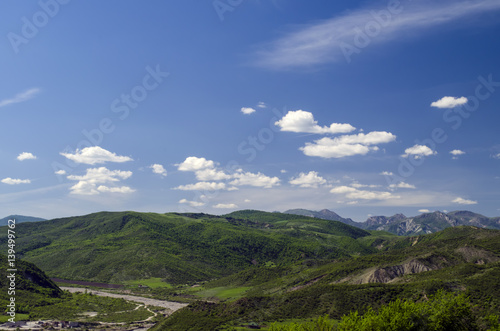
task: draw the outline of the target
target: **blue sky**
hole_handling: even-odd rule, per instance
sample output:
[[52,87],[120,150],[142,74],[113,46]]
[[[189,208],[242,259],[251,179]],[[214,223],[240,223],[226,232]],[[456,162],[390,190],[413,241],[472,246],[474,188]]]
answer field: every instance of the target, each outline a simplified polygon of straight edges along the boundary
[[214,0],[76,2],[67,0],[11,1],[0,4],[0,75],[0,209],[4,215],[21,214],[49,218],[79,215],[105,210],[130,210],[160,212],[191,211],[221,214],[240,209],[283,211],[290,208],[329,209],[362,222],[370,215],[390,215],[401,212],[409,216],[428,211],[470,210],[489,216],[500,216],[500,113],[500,2],[491,0],[449,1],[304,1]]

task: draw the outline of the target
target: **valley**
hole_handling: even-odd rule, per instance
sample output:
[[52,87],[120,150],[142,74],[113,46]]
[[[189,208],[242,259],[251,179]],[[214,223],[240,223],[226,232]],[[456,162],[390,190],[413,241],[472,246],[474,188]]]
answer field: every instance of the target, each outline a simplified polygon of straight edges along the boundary
[[[272,213],[253,210],[243,210],[224,215],[174,213],[104,212],[68,218],[22,223],[17,226],[17,257],[26,268],[39,275],[34,277],[23,271],[22,289],[18,293],[19,311],[26,318],[34,320],[54,318],[72,320],[82,323],[120,323],[124,331],[139,321],[148,321],[153,330],[234,330],[256,324],[265,329],[273,323],[298,323],[326,315],[334,321],[339,321],[353,311],[366,312],[367,306],[377,310],[398,299],[422,301],[441,290],[466,295],[471,304],[479,305],[473,317],[486,326],[486,317],[498,313],[500,305],[500,231],[476,226],[450,226],[433,233],[408,236],[401,236],[385,231],[362,229],[339,221],[286,213]],[[83,288],[66,283],[53,283],[48,277],[92,284],[114,284],[123,288],[102,290],[94,286]],[[1,231],[0,244],[6,244],[6,231]],[[1,295],[2,302],[8,298]]]

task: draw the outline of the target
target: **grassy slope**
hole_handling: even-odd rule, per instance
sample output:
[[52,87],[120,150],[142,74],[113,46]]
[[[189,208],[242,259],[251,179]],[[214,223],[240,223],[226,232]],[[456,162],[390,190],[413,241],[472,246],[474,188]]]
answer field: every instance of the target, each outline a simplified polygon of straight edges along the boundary
[[[285,264],[319,257],[329,258],[372,253],[374,248],[356,240],[371,233],[340,223],[290,215],[275,222],[277,216],[271,213],[253,212],[254,217],[258,213],[259,220],[235,216],[221,217],[202,214],[165,214],[126,212],[103,212],[84,216],[59,219],[42,222],[19,224],[17,228],[19,235],[17,242],[20,256],[40,266],[52,277],[120,283],[136,279],[155,277],[164,279],[172,283],[181,283],[212,279],[227,275],[248,267],[255,263],[262,264],[271,261],[278,264]],[[0,238],[1,245],[6,237]]]
[[[337,318],[354,310],[364,311],[369,305],[375,309],[398,298],[420,300],[442,288],[452,291],[465,291],[474,303],[487,313],[497,313],[500,309],[500,262],[496,262],[500,256],[500,231],[476,229],[469,227],[449,228],[441,232],[429,235],[410,238],[398,243],[401,248],[397,249],[392,248],[372,255],[337,260],[333,262],[319,265],[300,265],[284,267],[256,267],[210,283],[206,287],[214,286],[253,287],[246,292],[246,298],[217,304],[195,303],[161,323],[157,329],[168,328],[183,330],[196,329],[195,323],[203,323],[208,320],[213,324],[217,325],[255,321],[261,322],[294,318],[307,318],[324,314]],[[407,275],[387,284],[351,284],[339,281],[349,276],[355,276],[371,268],[395,265],[411,259],[418,259],[427,265],[442,268],[437,270]],[[217,315],[217,319],[210,318]]]

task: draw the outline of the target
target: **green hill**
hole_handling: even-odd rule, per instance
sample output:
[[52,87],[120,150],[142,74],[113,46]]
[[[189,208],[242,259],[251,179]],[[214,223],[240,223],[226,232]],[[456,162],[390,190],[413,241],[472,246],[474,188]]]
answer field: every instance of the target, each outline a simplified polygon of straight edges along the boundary
[[[291,215],[286,216],[254,211],[244,211],[239,214],[231,214],[224,217],[202,214],[184,214],[170,213],[166,214],[125,212],[102,212],[84,216],[56,219],[42,222],[22,223],[17,226],[19,254],[25,260],[35,263],[51,276],[65,279],[86,280],[119,283],[130,280],[157,277],[172,283],[185,283],[222,277],[256,264],[271,262],[278,264],[286,264],[318,258],[334,258],[374,252],[374,248],[355,239],[370,236],[370,233],[341,223]],[[6,238],[0,236],[0,243],[4,243]]]
[[16,322],[21,314],[28,314],[31,307],[42,305],[50,298],[60,298],[63,293],[56,284],[49,279],[44,272],[31,263],[16,259],[15,264],[14,280],[15,286],[11,287],[10,279],[6,277],[12,273],[7,271],[8,261],[7,256],[0,254],[0,264],[2,267],[0,270],[0,287],[3,289],[0,292],[0,304],[3,308],[0,318],[3,322],[10,318],[6,313],[5,309],[10,302],[11,298],[15,299]]
[[405,238],[390,247],[382,247],[380,252],[363,256],[336,259],[328,263],[288,266],[283,268],[258,266],[206,284],[206,288],[224,286],[236,288],[247,288],[244,298],[217,303],[196,302],[161,323],[154,329],[193,330],[204,323],[209,323],[214,329],[223,325],[246,325],[250,322],[269,325],[271,321],[295,319],[306,319],[327,314],[336,319],[357,309],[361,314],[370,307],[376,310],[397,299],[422,301],[439,290],[462,293],[469,297],[479,317],[500,312],[500,231],[466,227],[454,227],[434,234]]

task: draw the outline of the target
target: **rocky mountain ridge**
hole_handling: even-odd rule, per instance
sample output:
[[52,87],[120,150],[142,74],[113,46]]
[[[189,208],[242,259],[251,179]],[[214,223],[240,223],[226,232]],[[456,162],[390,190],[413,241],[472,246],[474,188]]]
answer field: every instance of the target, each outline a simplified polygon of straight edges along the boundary
[[402,214],[396,214],[392,216],[371,216],[364,222],[355,222],[349,218],[344,218],[326,208],[318,212],[304,209],[292,209],[283,212],[289,214],[294,214],[338,221],[367,230],[371,230],[386,231],[398,235],[417,235],[437,232],[449,227],[464,226],[474,226],[482,228],[500,229],[500,217],[495,217],[491,218],[483,215],[468,211],[455,211],[447,213],[438,211],[427,213],[412,217],[408,217]]

